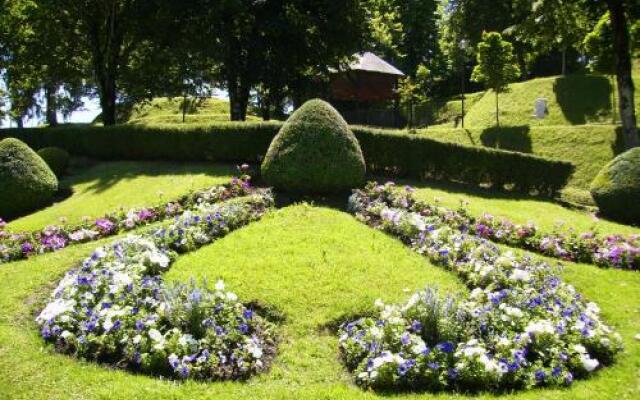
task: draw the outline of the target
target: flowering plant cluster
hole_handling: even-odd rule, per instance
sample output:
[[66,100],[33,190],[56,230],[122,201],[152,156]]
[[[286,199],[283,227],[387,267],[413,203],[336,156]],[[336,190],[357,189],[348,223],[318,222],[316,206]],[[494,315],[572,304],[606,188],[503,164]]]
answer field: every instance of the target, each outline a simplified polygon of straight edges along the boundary
[[[470,290],[469,294],[441,299],[432,288],[417,292],[403,305],[386,305],[378,301],[379,314],[344,324],[340,331],[340,346],[346,365],[354,374],[358,385],[380,389],[410,388],[414,389],[476,391],[481,390],[501,391],[534,387],[570,385],[574,379],[586,377],[603,365],[611,364],[622,347],[621,337],[601,321],[597,304],[586,302],[574,288],[558,279],[555,268],[539,260],[513,255],[484,238],[455,229],[443,219],[448,213],[427,208],[415,210],[407,193],[390,199],[388,186],[375,186],[363,191],[355,191],[350,200],[350,208],[361,221],[398,237],[436,264],[446,267],[457,274]],[[379,196],[372,197],[370,191],[378,192]]]
[[243,305],[234,293],[226,290],[223,281],[216,282],[214,289],[194,284],[169,284],[164,282],[161,275],[170,267],[178,252],[187,251],[214,240],[262,216],[274,203],[269,191],[259,191],[251,196],[218,204],[200,203],[195,211],[185,212],[168,225],[137,236],[131,236],[95,250],[78,268],[67,273],[55,290],[50,301],[36,319],[44,339],[55,344],[57,351],[154,375],[204,380],[243,379],[265,370],[275,355],[276,345],[275,326],[250,307]]
[[201,203],[211,203],[247,195],[254,190],[251,186],[249,176],[244,175],[239,178],[233,178],[230,183],[220,186],[216,186],[190,194],[164,205],[144,208],[133,208],[127,211],[122,210],[108,214],[103,217],[95,219],[85,218],[83,223],[76,225],[61,225],[49,226],[39,231],[14,233],[3,230],[6,223],[0,219],[0,264],[26,258],[31,256],[59,250],[72,244],[86,242],[132,230],[142,226],[178,215],[186,209],[190,209]]
[[570,261],[595,264],[601,267],[610,267],[622,269],[640,270],[640,234],[630,235],[612,235],[604,236],[591,232],[579,234],[573,231],[559,228],[552,232],[543,232],[533,224],[516,224],[506,219],[495,217],[489,214],[484,214],[477,218],[472,217],[465,209],[453,210],[416,200],[410,187],[401,188],[391,183],[380,185],[370,182],[362,192],[363,200],[384,202],[388,205],[428,215],[436,215],[449,225],[461,231],[477,235],[495,242],[532,251],[548,256]]

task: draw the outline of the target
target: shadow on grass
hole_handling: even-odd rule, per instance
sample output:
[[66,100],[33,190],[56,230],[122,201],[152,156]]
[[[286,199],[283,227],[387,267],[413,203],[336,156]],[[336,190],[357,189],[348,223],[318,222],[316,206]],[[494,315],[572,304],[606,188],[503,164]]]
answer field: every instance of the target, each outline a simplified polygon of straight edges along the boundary
[[484,129],[480,136],[480,139],[484,147],[490,147],[504,150],[515,151],[523,153],[532,153],[532,141],[529,134],[530,130],[530,126],[512,126],[510,127],[495,127]]
[[64,185],[69,186],[85,183],[91,184],[83,190],[87,192],[102,193],[121,181],[133,179],[139,177],[156,177],[170,175],[174,176],[179,180],[181,176],[200,174],[212,177],[219,176],[230,176],[237,173],[235,165],[227,164],[195,162],[183,163],[179,162],[133,161],[116,161],[112,162],[102,162],[82,169],[76,168],[76,174],[64,178]]
[[573,125],[581,125],[600,118],[605,115],[611,115],[613,109],[611,99],[612,86],[608,78],[603,76],[583,75],[567,75],[569,76],[559,77],[554,84],[553,89],[556,95],[556,99],[565,118]]

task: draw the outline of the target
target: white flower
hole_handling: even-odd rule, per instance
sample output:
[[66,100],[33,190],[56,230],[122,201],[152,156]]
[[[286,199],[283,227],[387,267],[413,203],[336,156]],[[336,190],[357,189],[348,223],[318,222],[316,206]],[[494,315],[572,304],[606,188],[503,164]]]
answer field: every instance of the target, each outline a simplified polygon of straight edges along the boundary
[[514,269],[510,277],[511,280],[518,281],[527,281],[530,279],[530,275],[527,271],[520,269]]
[[530,321],[525,330],[525,332],[535,334],[553,334],[555,331],[554,327],[550,321],[546,320],[540,320],[536,321]]
[[246,348],[249,353],[250,354],[256,359],[257,359],[261,358],[263,354],[263,350],[262,349],[255,340],[250,340],[247,344]]
[[150,329],[148,333],[149,337],[153,340],[157,342],[160,342],[164,340],[164,338],[162,334],[156,329]]
[[52,320],[58,316],[69,311],[73,310],[76,304],[75,300],[57,299],[48,304],[39,315],[35,320],[39,323],[43,323]]
[[158,251],[151,251],[146,253],[146,261],[152,265],[156,265],[162,268],[167,268],[170,262],[170,261],[169,257],[162,253]]
[[225,285],[223,281],[222,280],[218,280],[215,285],[215,290],[219,291],[223,291],[225,289]]
[[599,364],[598,360],[594,359],[591,358],[588,354],[584,354],[583,356],[582,354],[581,361],[583,366],[586,371],[591,372],[597,368]]

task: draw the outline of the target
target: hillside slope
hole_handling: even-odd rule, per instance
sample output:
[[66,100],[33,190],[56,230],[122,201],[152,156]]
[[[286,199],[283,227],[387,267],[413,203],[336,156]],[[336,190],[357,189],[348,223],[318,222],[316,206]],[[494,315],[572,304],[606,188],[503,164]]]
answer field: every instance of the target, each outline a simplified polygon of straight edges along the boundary
[[[131,124],[144,125],[175,123],[183,123],[183,98],[164,98],[156,98],[149,102],[143,103],[134,107],[127,123]],[[187,112],[185,116],[185,123],[194,124],[201,124],[230,121],[229,114],[229,103],[227,100],[214,98],[191,98],[187,100]],[[246,120],[259,120],[259,118],[253,115],[248,115]]]

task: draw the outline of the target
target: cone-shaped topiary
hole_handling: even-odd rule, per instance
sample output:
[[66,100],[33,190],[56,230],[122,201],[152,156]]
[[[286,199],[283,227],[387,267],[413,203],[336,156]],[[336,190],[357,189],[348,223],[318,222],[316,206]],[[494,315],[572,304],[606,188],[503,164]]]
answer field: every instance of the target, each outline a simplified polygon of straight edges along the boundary
[[50,201],[58,188],[58,180],[45,161],[23,142],[13,138],[8,138],[0,141],[0,217],[5,218],[12,218],[45,205]]
[[40,149],[37,153],[47,164],[55,174],[58,178],[65,174],[69,165],[70,160],[70,156],[68,152],[62,148],[54,147],[47,147]]
[[272,141],[261,168],[263,178],[272,186],[287,191],[307,193],[325,193],[351,189],[358,186],[363,182],[365,173],[365,163],[359,143],[340,114],[328,103],[317,98],[307,102],[292,114]]
[[634,148],[618,156],[603,168],[595,178],[591,185],[591,193],[602,214],[613,219],[624,222],[640,223],[640,148]]

